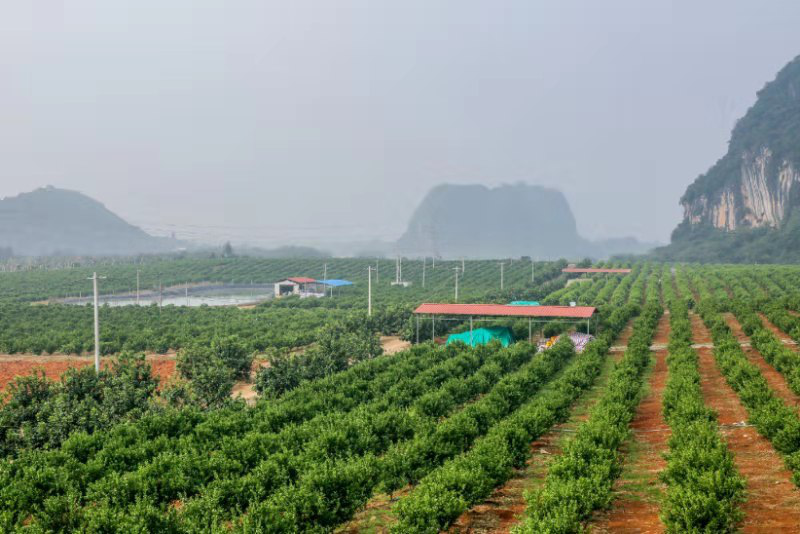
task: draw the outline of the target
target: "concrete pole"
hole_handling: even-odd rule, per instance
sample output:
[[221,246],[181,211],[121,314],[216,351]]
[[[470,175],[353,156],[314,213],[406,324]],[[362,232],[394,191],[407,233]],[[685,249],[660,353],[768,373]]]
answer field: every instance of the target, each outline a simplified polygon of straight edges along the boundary
[[96,372],[100,372],[100,349],[99,342],[100,344],[99,327],[99,303],[98,280],[106,277],[99,277],[95,271],[90,279],[93,283],[94,323],[94,336],[95,368]]
[[93,283],[94,301],[94,343],[95,369],[99,374],[100,368],[100,355],[99,338],[100,340],[99,331],[99,308],[98,285],[98,279],[96,271],[92,278]]
[[504,265],[505,265],[503,262],[499,263],[500,267],[500,284],[501,292],[504,288]]
[[372,279],[371,275],[373,268],[370,266],[368,266],[368,316],[372,316]]
[[459,269],[458,267],[454,267],[455,279],[455,301],[457,304],[458,300],[458,287],[459,273]]

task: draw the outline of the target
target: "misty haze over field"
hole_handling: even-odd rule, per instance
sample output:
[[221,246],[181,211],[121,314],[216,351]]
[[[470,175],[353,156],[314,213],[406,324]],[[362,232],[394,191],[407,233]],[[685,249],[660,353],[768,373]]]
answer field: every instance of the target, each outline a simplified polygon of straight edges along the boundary
[[734,122],[755,101],[755,92],[800,50],[800,2],[777,1],[765,4],[745,1],[669,2],[610,1],[398,2],[136,1],[83,0],[65,3],[5,2],[0,8],[0,110],[0,159],[3,163],[0,198],[49,184],[86,193],[131,222],[155,234],[191,239],[248,241],[265,246],[399,238],[415,208],[429,190],[440,183],[496,185],[521,181],[561,189],[572,206],[580,234],[591,239],[631,235],[647,241],[665,241],[682,216],[677,201],[688,185],[723,153]]

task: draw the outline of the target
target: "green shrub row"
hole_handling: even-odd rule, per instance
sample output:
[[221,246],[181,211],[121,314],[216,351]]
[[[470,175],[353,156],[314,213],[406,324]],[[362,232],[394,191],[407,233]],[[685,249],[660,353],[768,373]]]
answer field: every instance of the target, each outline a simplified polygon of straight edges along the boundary
[[265,501],[254,504],[243,518],[242,527],[245,531],[274,532],[286,532],[311,528],[329,528],[346,520],[371,497],[373,490],[391,491],[418,480],[442,462],[464,451],[496,422],[515,410],[546,383],[574,357],[574,350],[570,342],[565,340],[535,358],[517,372],[504,378],[487,394],[437,425],[431,431],[394,445],[381,458],[370,455],[323,462],[303,475],[295,486],[286,488]]
[[715,347],[714,354],[718,366],[729,384],[737,394],[748,412],[749,420],[763,436],[769,440],[777,451],[785,455],[788,467],[794,472],[793,479],[796,484],[800,484],[800,421],[796,409],[789,406],[775,394],[757,366],[750,362],[719,311],[714,299],[699,303],[698,310],[705,324],[711,332]]
[[620,475],[622,462],[618,449],[629,434],[628,427],[640,398],[645,370],[651,360],[650,345],[662,310],[658,300],[658,278],[649,277],[647,303],[637,321],[624,356],[616,365],[601,398],[591,411],[589,418],[578,429],[574,438],[567,442],[561,455],[551,464],[545,486],[540,490],[527,495],[528,505],[526,512],[527,518],[515,531],[521,533],[553,533],[580,532],[582,523],[594,510],[608,506],[611,501],[614,481]]
[[511,478],[514,469],[523,466],[530,453],[530,444],[555,424],[566,419],[573,402],[592,385],[599,374],[612,340],[621,332],[635,308],[625,306],[613,321],[614,327],[609,329],[597,340],[589,344],[577,360],[556,380],[550,384],[533,400],[497,424],[467,452],[447,462],[421,480],[411,494],[400,500],[395,509],[399,521],[392,530],[398,533],[435,533],[446,528],[470,506],[482,501],[498,486]]
[[701,390],[697,354],[692,347],[692,333],[686,301],[676,296],[669,285],[664,286],[665,301],[669,302],[671,331],[669,340],[668,375],[663,398],[663,414],[671,429],[666,468],[660,476],[667,486],[666,497],[662,503],[661,518],[670,533],[699,532],[732,532],[743,516],[739,506],[744,498],[744,481],[735,468],[733,457],[719,431],[715,413],[705,406]]
[[[207,412],[189,409],[154,412],[133,423],[119,424],[106,431],[74,434],[58,449],[50,451],[27,451],[14,460],[0,463],[0,508],[16,521],[40,513],[47,499],[70,495],[79,502],[90,486],[105,478],[122,480],[128,472],[149,471],[157,483],[164,478],[158,467],[171,460],[173,465],[183,458],[202,458],[211,454],[214,449],[223,451],[223,456],[235,457],[238,463],[258,456],[265,435],[274,434],[288,425],[293,427],[311,419],[335,412],[345,413],[365,403],[376,401],[401,404],[422,395],[430,386],[445,381],[455,369],[460,369],[464,363],[447,363],[459,358],[457,348],[435,348],[424,344],[392,357],[383,357],[360,364],[343,373],[302,386],[281,399],[248,410],[238,406]],[[463,357],[480,360],[485,353],[481,352],[476,356]]]

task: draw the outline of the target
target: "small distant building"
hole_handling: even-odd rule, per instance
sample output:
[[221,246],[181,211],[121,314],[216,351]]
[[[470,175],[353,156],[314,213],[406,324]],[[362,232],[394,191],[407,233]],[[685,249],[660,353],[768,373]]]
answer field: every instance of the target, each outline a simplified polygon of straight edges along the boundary
[[333,297],[335,290],[339,288],[353,285],[353,282],[347,280],[333,279],[327,280],[319,280],[318,283],[322,285],[323,291],[327,288],[330,292],[330,296]]
[[326,294],[326,290],[330,289],[331,296],[333,296],[333,290],[341,287],[354,285],[352,282],[345,280],[319,280],[303,277],[291,277],[274,284],[274,293],[276,298],[292,295],[297,295],[301,297],[324,297]]
[[297,295],[301,297],[321,297],[325,296],[325,288],[314,279],[305,277],[291,277],[274,284],[274,294],[276,298],[292,295]]

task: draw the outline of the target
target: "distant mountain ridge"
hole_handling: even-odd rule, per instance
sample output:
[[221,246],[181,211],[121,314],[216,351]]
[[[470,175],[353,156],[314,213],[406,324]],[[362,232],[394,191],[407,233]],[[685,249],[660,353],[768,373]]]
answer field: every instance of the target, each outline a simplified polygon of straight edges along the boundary
[[514,256],[535,256],[541,258],[560,258],[606,257],[612,254],[626,254],[643,253],[653,246],[640,243],[633,238],[613,239],[594,243],[579,235],[575,219],[567,200],[560,191],[540,186],[525,184],[504,185],[492,189],[482,185],[457,185],[445,184],[433,188],[426,196],[411,217],[407,230],[396,243],[397,252],[411,256],[429,256],[483,258],[496,258]]
[[684,209],[684,219],[672,234],[672,244],[656,252],[656,258],[695,261],[800,262],[800,188],[800,56],[787,64],[758,94],[756,102],[736,124],[732,132],[727,152],[704,174],[700,176],[690,185],[680,201]]
[[132,254],[168,252],[179,246],[178,242],[172,239],[155,237],[128,223],[110,211],[102,204],[79,192],[56,188],[49,186],[13,197],[0,199],[0,248],[10,248],[16,256],[74,255],[128,255]]

